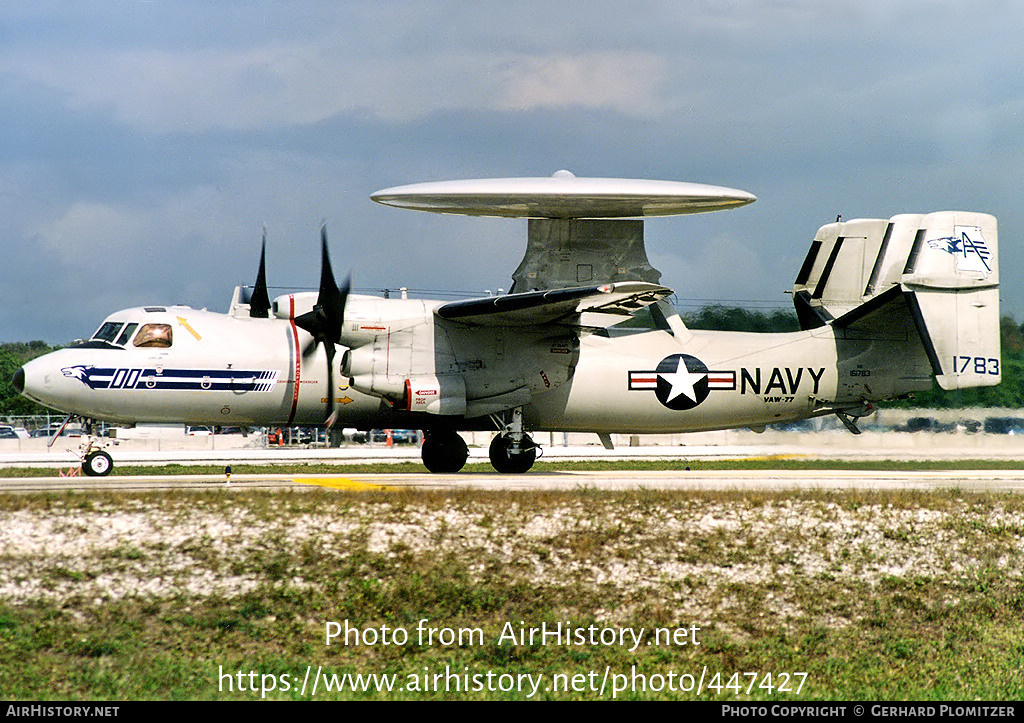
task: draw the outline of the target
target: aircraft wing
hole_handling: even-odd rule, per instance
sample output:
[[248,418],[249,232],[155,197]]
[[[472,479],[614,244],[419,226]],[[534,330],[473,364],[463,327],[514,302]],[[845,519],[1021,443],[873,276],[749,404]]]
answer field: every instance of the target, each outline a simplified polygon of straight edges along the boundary
[[451,302],[438,307],[434,312],[442,319],[471,325],[494,326],[524,326],[557,322],[588,313],[608,314],[612,324],[673,293],[670,288],[646,282],[622,282],[603,285],[529,292]]

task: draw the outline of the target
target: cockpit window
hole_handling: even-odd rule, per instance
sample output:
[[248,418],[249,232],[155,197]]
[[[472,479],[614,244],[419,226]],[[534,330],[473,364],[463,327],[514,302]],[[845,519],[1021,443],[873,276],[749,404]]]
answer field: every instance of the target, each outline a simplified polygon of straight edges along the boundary
[[124,325],[123,322],[105,322],[97,331],[93,336],[91,340],[113,343],[121,329]]
[[138,325],[137,323],[128,323],[118,338],[116,344],[123,347],[131,337]]
[[153,323],[143,325],[139,331],[133,343],[137,347],[146,347],[167,348],[172,345],[172,327],[167,324],[162,324]]

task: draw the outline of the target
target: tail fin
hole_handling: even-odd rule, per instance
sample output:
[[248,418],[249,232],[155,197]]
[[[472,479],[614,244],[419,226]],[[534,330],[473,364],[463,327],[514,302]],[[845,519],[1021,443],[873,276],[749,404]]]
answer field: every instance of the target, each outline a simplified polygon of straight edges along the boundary
[[808,329],[828,324],[853,331],[868,332],[868,326],[888,316],[877,311],[896,302],[906,307],[939,385],[944,389],[996,385],[1001,379],[999,323],[997,223],[995,217],[983,213],[940,212],[923,215],[898,215],[889,220],[859,220],[825,225],[817,233],[792,290],[801,327]]

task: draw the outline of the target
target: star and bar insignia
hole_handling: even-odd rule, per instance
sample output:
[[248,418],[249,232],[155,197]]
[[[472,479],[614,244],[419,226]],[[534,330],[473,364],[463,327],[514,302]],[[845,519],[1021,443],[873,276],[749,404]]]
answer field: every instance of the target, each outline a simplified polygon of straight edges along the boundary
[[712,371],[700,360],[688,354],[673,354],[663,359],[654,371],[630,371],[628,378],[628,390],[653,390],[657,398],[664,406],[674,410],[686,410],[694,408],[704,401],[712,390],[736,390],[736,371]]

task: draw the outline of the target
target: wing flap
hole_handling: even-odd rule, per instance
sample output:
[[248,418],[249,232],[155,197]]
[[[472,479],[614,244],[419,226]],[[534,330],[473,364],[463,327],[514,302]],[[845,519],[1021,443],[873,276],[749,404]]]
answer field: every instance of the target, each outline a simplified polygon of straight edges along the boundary
[[434,311],[442,319],[471,325],[494,326],[524,326],[559,322],[587,313],[608,314],[610,325],[673,293],[669,288],[645,282],[623,282],[612,284],[521,293],[452,302],[442,305]]

